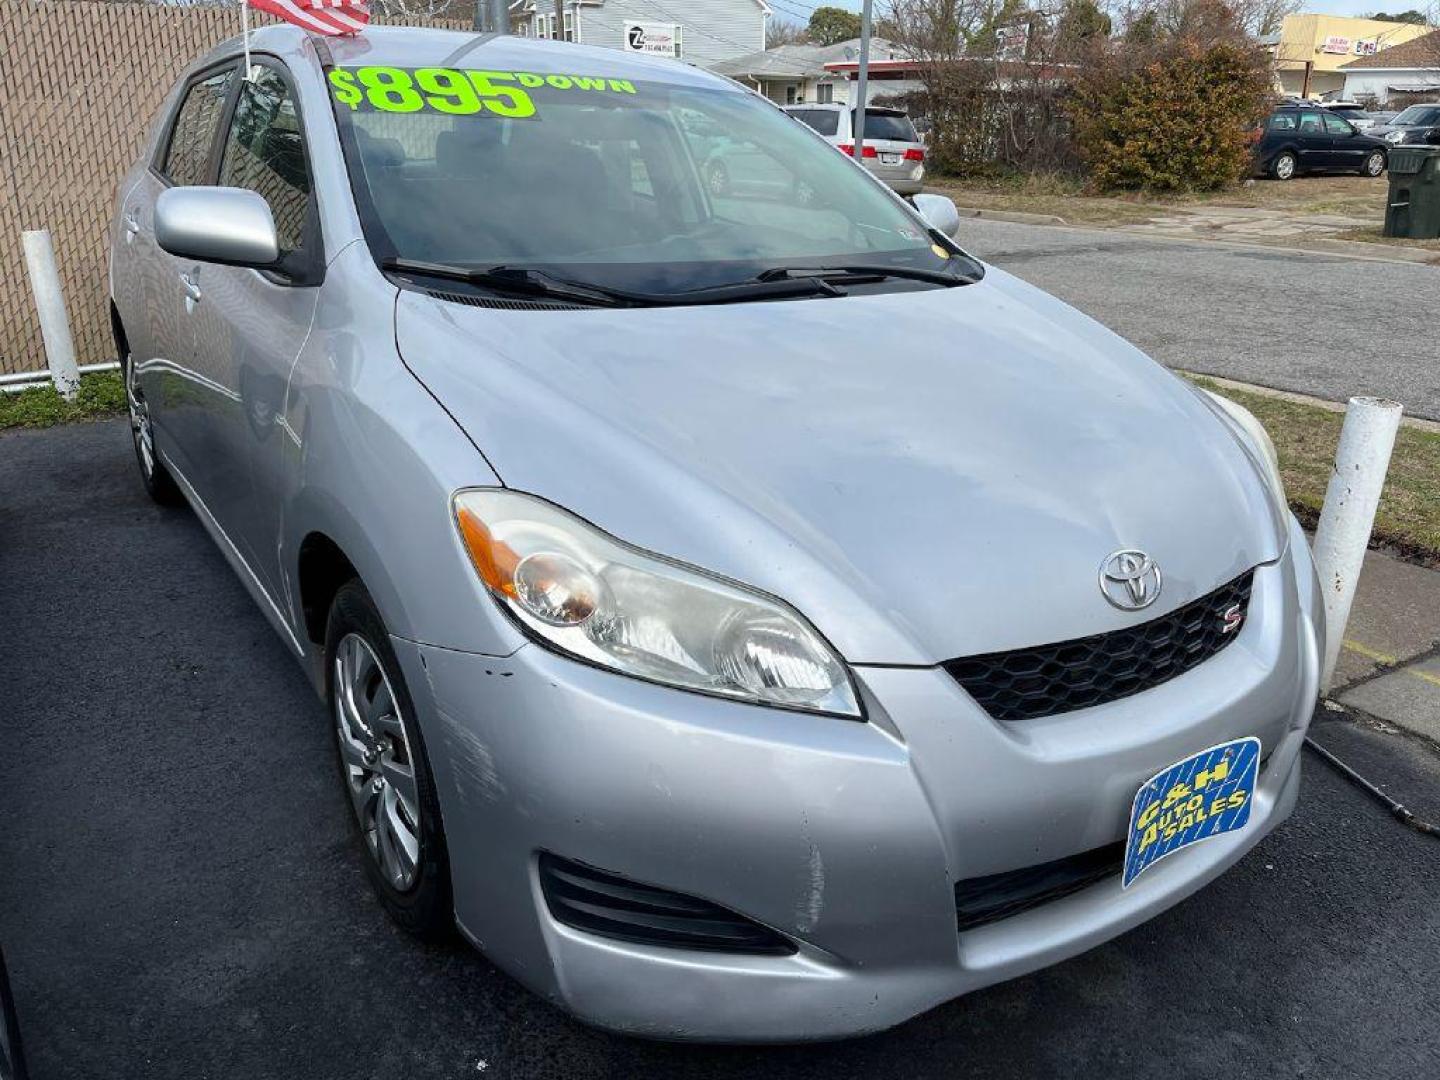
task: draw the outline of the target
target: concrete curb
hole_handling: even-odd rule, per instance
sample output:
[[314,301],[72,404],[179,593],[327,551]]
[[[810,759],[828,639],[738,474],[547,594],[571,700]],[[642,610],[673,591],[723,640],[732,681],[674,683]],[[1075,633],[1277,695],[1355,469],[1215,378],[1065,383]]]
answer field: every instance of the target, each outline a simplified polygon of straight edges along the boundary
[[1065,218],[1055,215],[962,207],[956,207],[962,218],[977,218],[1025,224],[1044,225],[1069,225]]
[[[1258,395],[1311,406],[1342,415],[1346,410],[1347,404],[1298,392],[1274,388],[1240,381],[1188,368],[1174,368],[1178,374],[1205,379],[1218,385]],[[1409,427],[1432,433],[1440,433],[1440,422],[1420,417],[1403,415],[1400,422],[1402,427]]]
[[1373,258],[1433,265],[1440,264],[1440,251],[1428,251],[1378,243],[1325,238],[1315,238],[1307,241],[1307,246],[1313,249],[1341,254],[1363,255]]

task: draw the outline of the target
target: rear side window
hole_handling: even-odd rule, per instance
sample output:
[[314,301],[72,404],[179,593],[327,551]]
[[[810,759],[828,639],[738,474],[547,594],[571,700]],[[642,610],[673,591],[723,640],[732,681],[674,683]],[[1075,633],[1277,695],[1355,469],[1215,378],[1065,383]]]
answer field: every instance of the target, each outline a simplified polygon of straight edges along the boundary
[[1297,116],[1292,113],[1278,113],[1271,116],[1269,123],[1270,130],[1286,132],[1295,130],[1297,125]]
[[184,186],[206,183],[206,171],[216,132],[236,69],[231,68],[200,80],[190,87],[177,113],[161,171],[172,183]]
[[919,142],[919,137],[908,115],[883,112],[867,109],[865,121],[865,139]]
[[222,155],[219,179],[220,185],[244,188],[261,194],[270,206],[275,221],[282,257],[300,249],[304,243],[311,187],[299,115],[283,77],[274,68],[261,67],[253,80],[242,86]]
[[796,109],[787,111],[791,115],[824,136],[835,136],[838,131],[839,112],[835,110],[825,110],[813,109],[805,110]]

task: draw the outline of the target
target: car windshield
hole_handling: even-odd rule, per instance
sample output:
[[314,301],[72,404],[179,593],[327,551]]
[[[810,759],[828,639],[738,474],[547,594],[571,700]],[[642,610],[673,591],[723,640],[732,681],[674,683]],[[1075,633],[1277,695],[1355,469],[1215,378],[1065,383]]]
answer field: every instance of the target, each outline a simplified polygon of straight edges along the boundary
[[[919,142],[919,137],[908,115],[872,109],[866,109],[864,136],[868,140],[889,140],[909,142]],[[852,125],[855,118],[852,114]]]
[[772,268],[865,264],[979,275],[978,265],[945,249],[901,203],[835,150],[790,120],[784,113],[747,92],[584,76],[430,68],[362,67],[332,69],[329,78],[350,177],[368,240],[376,257],[471,268],[501,266],[553,270],[572,280],[666,293],[746,280]]
[[1398,114],[1388,122],[1392,125],[1417,125],[1432,124],[1440,122],[1440,109],[1433,107],[1411,106]]

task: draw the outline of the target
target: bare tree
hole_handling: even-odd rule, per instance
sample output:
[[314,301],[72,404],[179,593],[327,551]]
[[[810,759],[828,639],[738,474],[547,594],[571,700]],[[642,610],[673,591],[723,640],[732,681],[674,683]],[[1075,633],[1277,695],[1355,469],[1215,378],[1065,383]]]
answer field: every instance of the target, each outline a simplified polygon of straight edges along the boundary
[[766,49],[789,45],[808,43],[809,39],[807,28],[801,25],[784,21],[777,17],[772,17],[766,25]]

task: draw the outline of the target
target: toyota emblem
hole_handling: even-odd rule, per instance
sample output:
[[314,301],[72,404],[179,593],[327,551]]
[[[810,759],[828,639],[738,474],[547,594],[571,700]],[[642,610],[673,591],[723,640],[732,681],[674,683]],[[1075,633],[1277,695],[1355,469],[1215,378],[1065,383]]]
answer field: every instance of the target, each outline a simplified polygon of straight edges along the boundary
[[1125,549],[1109,555],[1100,566],[1099,582],[1102,593],[1112,605],[1123,610],[1139,610],[1147,607],[1158,598],[1162,587],[1162,576],[1158,566],[1143,550]]

